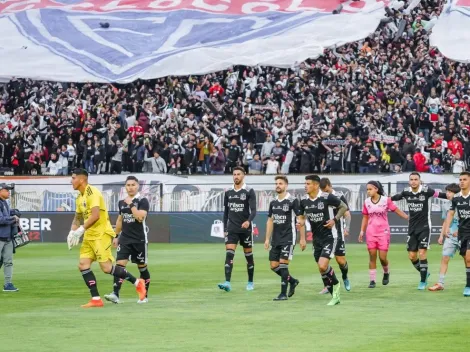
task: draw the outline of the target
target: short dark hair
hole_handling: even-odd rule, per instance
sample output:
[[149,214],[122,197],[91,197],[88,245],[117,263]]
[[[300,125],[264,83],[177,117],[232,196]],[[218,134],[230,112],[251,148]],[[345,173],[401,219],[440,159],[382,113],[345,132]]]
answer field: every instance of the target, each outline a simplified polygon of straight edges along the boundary
[[417,177],[421,179],[421,177],[419,173],[417,172],[411,172],[409,176],[409,177],[414,176],[419,176]]
[[235,171],[240,171],[244,174],[246,173],[244,168],[240,166],[237,166],[232,169],[232,173]]
[[445,189],[447,191],[449,191],[456,194],[457,193],[461,192],[459,191],[461,190],[459,185],[455,183],[454,183],[447,185]]
[[459,176],[469,176],[470,178],[470,172],[468,171],[464,171],[462,172],[461,172]]
[[305,176],[305,178],[306,181],[309,180],[313,182],[320,183],[320,177],[317,175],[309,175]]
[[320,179],[320,188],[322,188],[322,189],[328,186],[332,186],[331,182],[329,178],[328,178],[325,177]]
[[279,175],[275,176],[275,181],[279,180],[283,180],[286,184],[290,183],[288,181],[288,178],[284,175]]
[[134,181],[138,183],[139,183],[139,180],[134,176],[131,175],[127,177],[126,180],[126,184],[127,182],[128,181]]
[[72,174],[74,174],[78,176],[81,175],[88,177],[89,175],[87,171],[85,169],[81,168],[77,168],[73,170]]

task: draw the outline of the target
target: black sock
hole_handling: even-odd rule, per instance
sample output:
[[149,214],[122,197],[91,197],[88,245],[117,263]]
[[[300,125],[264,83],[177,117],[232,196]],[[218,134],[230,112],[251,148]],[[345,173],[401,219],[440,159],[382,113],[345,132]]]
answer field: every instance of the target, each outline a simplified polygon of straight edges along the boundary
[[470,267],[466,267],[466,287],[470,287]]
[[225,280],[229,282],[230,282],[231,278],[232,271],[233,267],[233,261],[235,253],[235,252],[236,251],[228,249],[230,250],[226,250],[225,269]]
[[138,280],[123,267],[118,265],[113,265],[111,270],[110,275],[112,275],[119,278],[124,279],[127,281],[131,282],[133,285]]
[[280,276],[281,276],[280,269],[279,265],[278,267],[272,268],[271,269],[273,272]]
[[[123,279],[118,277],[114,277],[113,291],[116,296],[119,297],[120,290],[123,282]],[[115,265],[119,266],[125,268],[125,267],[118,264]]]
[[417,271],[420,271],[420,261],[418,260],[414,261],[411,261],[412,265],[414,266]]
[[97,287],[96,278],[94,274],[91,269],[85,269],[87,270],[82,270],[81,273],[86,284],[90,291],[91,296],[94,297],[99,297],[99,293]]
[[428,263],[427,259],[424,259],[420,261],[420,266],[421,282],[426,282],[428,270]]
[[140,274],[140,278],[144,280],[147,293],[146,296],[147,297],[150,284],[150,274],[147,266],[143,267],[139,267]]
[[330,265],[326,273],[327,276],[329,276],[331,281],[333,285],[337,285],[339,282],[332,267]]
[[342,278],[343,280],[347,280],[348,274],[348,264],[347,262],[343,265],[345,266],[339,265],[339,269],[340,268],[342,274]]
[[253,282],[254,274],[254,259],[252,251],[247,253],[245,253],[246,262],[247,262],[248,281],[249,282]]
[[332,267],[330,266],[329,266],[326,271],[327,272],[322,273],[322,279],[325,286],[332,295],[333,292],[333,286],[338,284],[339,282]]
[[279,268],[279,272],[281,277],[281,294],[286,295],[287,293],[287,289],[288,283],[292,282],[294,279],[290,276],[288,266],[288,264],[280,264]]
[[327,273],[322,273],[321,276],[324,286],[324,288],[325,286],[331,295],[333,292],[332,284],[329,277],[325,274]]

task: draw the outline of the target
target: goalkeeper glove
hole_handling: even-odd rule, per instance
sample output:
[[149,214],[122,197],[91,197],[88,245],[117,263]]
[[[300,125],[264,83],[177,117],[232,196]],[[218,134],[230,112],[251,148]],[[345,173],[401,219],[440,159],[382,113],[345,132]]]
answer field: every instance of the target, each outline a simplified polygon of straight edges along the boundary
[[68,235],[67,237],[67,241],[68,249],[71,250],[73,246],[72,244],[72,240],[73,232],[75,232],[71,230]]
[[81,226],[76,230],[74,231],[72,230],[69,235],[70,237],[70,241],[71,247],[78,245],[80,241],[81,236],[84,234],[85,230],[83,226]]

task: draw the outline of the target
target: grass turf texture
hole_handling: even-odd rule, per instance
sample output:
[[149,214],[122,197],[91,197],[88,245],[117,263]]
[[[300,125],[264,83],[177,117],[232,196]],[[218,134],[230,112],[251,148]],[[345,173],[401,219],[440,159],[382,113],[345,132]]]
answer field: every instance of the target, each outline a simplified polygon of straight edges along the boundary
[[[266,252],[259,243],[255,248],[255,291],[246,292],[246,263],[240,247],[236,252],[231,293],[225,293],[216,288],[217,283],[224,281],[223,268],[225,253],[223,245],[183,245],[179,244],[151,245],[149,252],[152,281],[148,305],[136,305],[137,296],[131,284],[124,282],[121,294],[122,305],[116,305],[106,302],[103,309],[83,310],[80,306],[88,301],[89,293],[77,268],[78,248],[69,252],[65,244],[33,244],[19,250],[14,261],[14,282],[21,291],[16,293],[0,293],[0,317],[4,334],[0,343],[0,351],[193,351],[335,351],[465,351],[468,347],[470,300],[462,295],[466,279],[462,259],[458,257],[451,261],[445,290],[441,292],[417,291],[419,274],[408,261],[404,245],[392,245],[389,255],[391,275],[391,283],[385,287],[381,285],[382,270],[378,268],[377,289],[368,289],[368,258],[365,246],[354,244],[347,247],[352,292],[341,289],[342,303],[333,307],[325,306],[331,296],[317,294],[323,287],[310,250],[303,252],[297,247],[289,270],[301,283],[292,299],[286,302],[272,302],[280,291],[280,279],[270,271]],[[430,285],[437,281],[441,247],[434,244],[429,256],[431,276]],[[93,267],[101,296],[112,291],[112,277],[100,272],[95,263]],[[129,269],[135,275],[139,275],[136,266],[130,264]],[[335,262],[334,267],[339,279],[341,274]]]

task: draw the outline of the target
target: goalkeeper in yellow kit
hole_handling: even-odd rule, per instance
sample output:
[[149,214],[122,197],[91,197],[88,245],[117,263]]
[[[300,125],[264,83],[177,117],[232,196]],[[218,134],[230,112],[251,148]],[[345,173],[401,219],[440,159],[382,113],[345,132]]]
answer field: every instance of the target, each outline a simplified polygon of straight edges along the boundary
[[146,295],[145,281],[141,279],[137,279],[123,267],[113,265],[114,259],[111,251],[112,239],[116,236],[111,226],[107,209],[101,192],[96,188],[88,184],[88,172],[83,169],[75,169],[72,174],[72,187],[80,193],[76,201],[76,212],[67,241],[69,249],[79,244],[81,236],[85,235],[80,250],[79,270],[81,271],[84,280],[90,291],[92,298],[88,303],[82,306],[84,308],[103,307],[103,303],[98,292],[96,278],[91,269],[92,262],[97,261],[103,272],[128,281],[135,285],[140,300],[144,299]]

